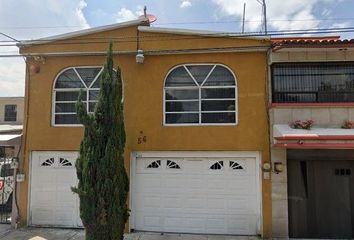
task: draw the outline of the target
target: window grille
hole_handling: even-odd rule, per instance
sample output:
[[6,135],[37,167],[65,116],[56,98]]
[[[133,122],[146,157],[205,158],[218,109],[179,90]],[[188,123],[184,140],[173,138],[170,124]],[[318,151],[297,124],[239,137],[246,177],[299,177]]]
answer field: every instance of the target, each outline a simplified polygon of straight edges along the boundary
[[333,62],[327,62],[323,63],[278,63],[272,65],[272,103],[322,103],[345,102],[354,102],[354,62],[337,63]]
[[192,65],[184,65],[176,67],[167,75],[164,90],[164,123],[167,125],[198,125],[221,124],[236,124],[237,120],[237,91],[236,80],[232,72],[224,66],[217,64],[196,64]]

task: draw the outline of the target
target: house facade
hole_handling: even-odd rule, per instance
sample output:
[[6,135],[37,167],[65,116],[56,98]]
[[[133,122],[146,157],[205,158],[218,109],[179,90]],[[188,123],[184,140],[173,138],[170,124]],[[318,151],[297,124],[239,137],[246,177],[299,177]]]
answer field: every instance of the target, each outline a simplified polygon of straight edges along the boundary
[[109,41],[113,41],[114,63],[121,68],[124,88],[124,107],[126,134],[125,163],[130,179],[129,205],[131,212],[128,231],[148,231],[271,236],[272,223],[270,171],[262,166],[269,165],[269,147],[267,98],[267,53],[270,48],[270,40],[266,38],[248,38],[209,32],[156,28],[152,28],[145,19],[92,29],[19,44],[21,54],[26,56],[29,73],[26,77],[26,109],[27,115],[23,143],[23,158],[20,164],[20,172],[25,173],[25,181],[19,185],[19,218],[22,224],[40,226],[82,227],[79,216],[78,199],[69,188],[77,183],[74,165],[84,128],[77,122],[74,106],[80,89],[84,90],[88,112],[93,112],[98,95],[100,75]]
[[[354,229],[354,190],[353,178],[354,162],[354,129],[350,129],[350,124],[354,119],[354,40],[341,40],[337,37],[317,37],[304,38],[291,38],[273,39],[273,49],[270,55],[269,73],[270,83],[270,102],[271,158],[273,166],[272,179],[272,214],[273,236],[297,238],[354,238]],[[313,126],[309,129],[296,129],[289,127],[297,120],[304,122],[313,121]]]

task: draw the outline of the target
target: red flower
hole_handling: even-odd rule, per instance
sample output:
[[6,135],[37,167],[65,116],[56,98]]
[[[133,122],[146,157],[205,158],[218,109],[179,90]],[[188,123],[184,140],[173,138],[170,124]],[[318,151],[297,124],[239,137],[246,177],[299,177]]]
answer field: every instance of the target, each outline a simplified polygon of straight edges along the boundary
[[289,124],[290,127],[296,129],[305,129],[310,130],[314,123],[314,120],[310,119],[305,121],[297,120],[296,120],[290,123]]
[[351,121],[347,120],[347,122],[346,120],[342,126],[342,128],[347,129],[354,129],[354,121]]

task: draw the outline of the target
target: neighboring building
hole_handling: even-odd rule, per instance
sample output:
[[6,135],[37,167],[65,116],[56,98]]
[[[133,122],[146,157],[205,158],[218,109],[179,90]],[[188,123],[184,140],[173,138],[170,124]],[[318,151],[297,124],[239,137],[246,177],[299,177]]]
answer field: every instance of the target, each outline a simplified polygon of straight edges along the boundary
[[121,67],[124,84],[124,104],[126,135],[125,163],[131,180],[129,230],[198,233],[271,236],[271,194],[270,173],[262,170],[262,166],[269,162],[269,142],[267,112],[267,53],[271,45],[268,38],[243,37],[211,32],[157,28],[152,28],[144,19],[86,30],[31,42],[24,42],[19,44],[21,54],[26,56],[28,72],[26,88],[27,114],[24,142],[24,155],[20,167],[26,175],[26,180],[20,186],[19,205],[21,223],[36,226],[80,227],[78,200],[69,188],[77,183],[74,165],[83,132],[82,126],[78,124],[74,108],[80,88],[86,92],[87,111],[92,112],[97,101],[100,75],[109,41],[113,40],[115,64]]
[[0,97],[0,158],[8,157],[9,158],[17,156],[20,148],[22,129],[23,117],[24,97]]
[[11,219],[11,213],[13,202],[14,176],[14,172],[11,166],[11,162],[14,157],[19,157],[21,146],[23,115],[24,97],[0,97],[0,223],[9,223]]
[[[291,38],[273,39],[273,50],[270,56],[271,95],[270,100],[271,104],[270,117],[272,135],[271,142],[271,157],[274,170],[277,164],[279,171],[272,174],[272,196],[273,236],[300,238],[354,238],[354,129],[341,129],[345,121],[354,121],[354,40],[339,40],[339,37],[315,38]],[[295,120],[305,121],[309,119],[314,120],[314,126],[310,130],[294,129],[289,127],[289,123]],[[284,165],[284,172],[280,169]]]

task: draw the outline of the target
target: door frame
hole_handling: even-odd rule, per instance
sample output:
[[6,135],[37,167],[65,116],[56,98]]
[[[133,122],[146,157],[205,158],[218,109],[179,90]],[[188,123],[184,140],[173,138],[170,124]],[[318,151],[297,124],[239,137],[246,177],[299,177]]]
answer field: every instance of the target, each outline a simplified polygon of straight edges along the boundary
[[135,189],[135,183],[136,163],[138,158],[158,157],[159,158],[163,157],[172,158],[212,158],[210,157],[226,158],[241,157],[254,158],[256,162],[256,166],[255,173],[257,181],[256,182],[256,187],[257,197],[256,201],[258,206],[256,210],[258,218],[257,222],[256,231],[257,234],[262,234],[263,228],[263,215],[262,210],[263,208],[261,198],[262,200],[262,178],[260,173],[261,167],[261,153],[257,151],[136,151],[130,153],[130,170],[129,177],[130,181],[129,202],[129,207],[131,211],[128,223],[129,225],[129,233],[133,229],[135,229],[135,206],[133,205],[134,199],[133,192]]

